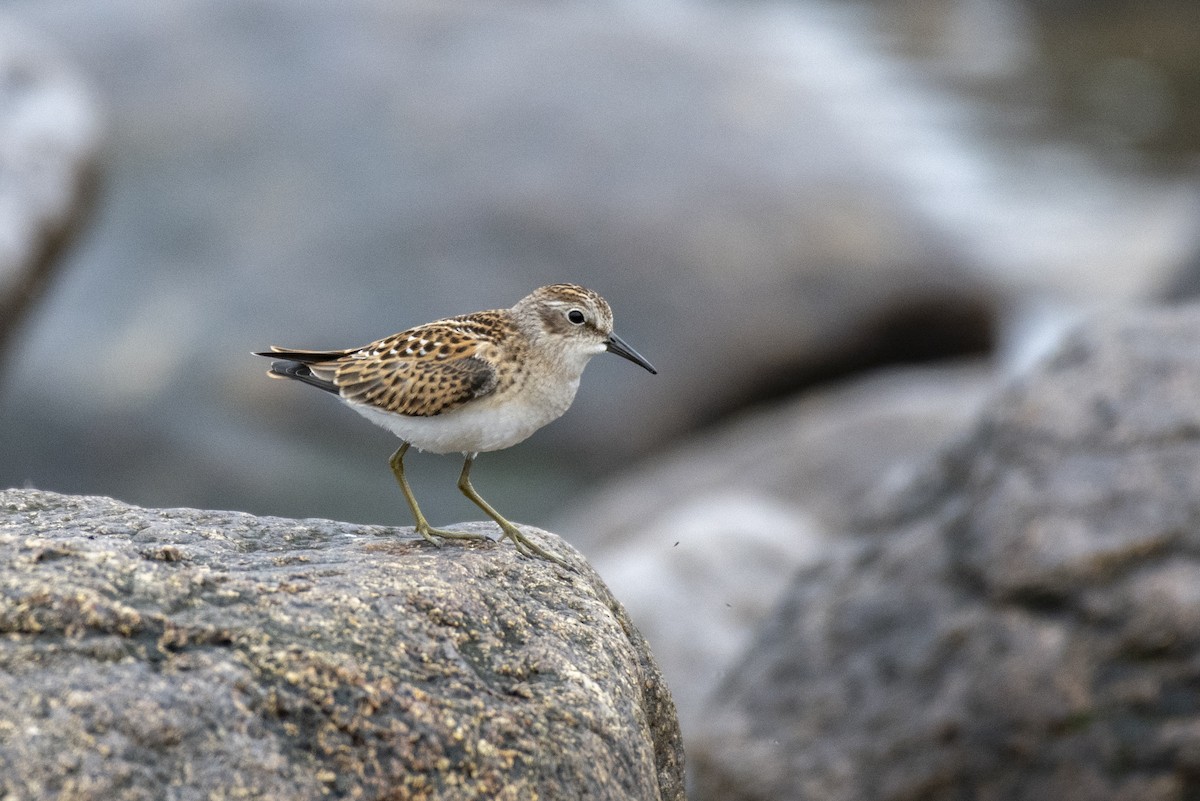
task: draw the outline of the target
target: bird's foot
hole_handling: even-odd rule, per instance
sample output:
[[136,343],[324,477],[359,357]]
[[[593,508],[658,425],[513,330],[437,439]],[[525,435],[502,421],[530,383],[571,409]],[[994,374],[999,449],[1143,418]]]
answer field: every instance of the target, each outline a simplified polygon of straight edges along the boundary
[[435,546],[441,546],[441,539],[479,541],[490,539],[484,533],[465,531],[458,531],[434,528],[426,523],[421,522],[415,526],[417,533]]
[[538,557],[575,572],[575,568],[560,558],[543,549],[522,533],[517,526],[506,521],[502,523],[498,522],[503,534],[500,539],[508,538],[512,540],[517,551],[524,556],[531,558]]

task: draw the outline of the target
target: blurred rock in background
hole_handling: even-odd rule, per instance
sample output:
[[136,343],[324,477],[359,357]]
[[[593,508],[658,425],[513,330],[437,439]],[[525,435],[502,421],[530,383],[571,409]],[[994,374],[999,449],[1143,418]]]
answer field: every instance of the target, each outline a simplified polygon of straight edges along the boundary
[[581,500],[554,528],[572,533],[651,643],[674,695],[684,733],[703,731],[709,696],[742,656],[757,629],[798,570],[823,561],[852,517],[887,500],[896,487],[910,487],[942,446],[965,432],[998,382],[982,364],[894,369],[769,409],[752,411],[649,462]]
[[751,644],[709,699],[689,747],[698,800],[835,799],[847,801],[974,798],[1165,801],[1195,796],[1200,757],[1200,440],[1200,308],[1123,312],[1084,325],[1036,369],[993,395],[965,433],[926,462],[923,469],[846,523],[847,533],[793,579]]
[[[62,265],[63,279],[22,328],[0,400],[0,483],[112,494],[142,504],[213,506],[374,522],[408,522],[385,464],[393,439],[326,399],[262,379],[263,365],[247,353],[272,343],[317,347],[349,346],[446,314],[510,304],[538,284],[569,279],[593,286],[613,301],[620,331],[662,369],[653,379],[612,358],[594,363],[573,411],[522,448],[485,458],[475,476],[490,498],[515,519],[538,520],[604,472],[731,410],[877,364],[982,351],[992,344],[996,318],[1047,292],[1080,303],[1150,295],[1194,249],[1193,193],[1180,179],[1137,163],[1107,163],[1086,147],[1018,123],[1039,113],[1047,98],[1013,95],[994,102],[970,91],[991,76],[1015,77],[1040,55],[1035,30],[1018,8],[960,20],[960,48],[982,47],[969,81],[955,74],[955,58],[916,53],[892,10],[818,3],[764,6],[661,3],[606,7],[500,2],[467,5],[361,0],[330,6],[226,0],[78,2],[17,0],[3,11],[55,40],[99,88],[113,121],[107,185],[94,225]],[[432,514],[444,522],[476,513],[453,489],[456,465],[427,457],[413,471]]]
[[85,218],[98,167],[102,128],[99,107],[84,78],[55,51],[53,46],[24,26],[0,18],[0,371],[4,365],[9,339],[48,282],[65,242]]

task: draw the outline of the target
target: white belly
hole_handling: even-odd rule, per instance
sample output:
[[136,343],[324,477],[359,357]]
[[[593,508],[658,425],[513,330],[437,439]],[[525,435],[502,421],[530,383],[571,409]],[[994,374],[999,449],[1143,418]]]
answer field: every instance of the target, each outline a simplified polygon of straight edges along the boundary
[[350,407],[371,421],[391,431],[397,436],[420,450],[441,454],[454,452],[473,453],[504,449],[525,440],[537,430],[565,413],[574,397],[577,381],[568,393],[563,393],[552,403],[527,403],[510,396],[506,401],[491,397],[474,400],[459,408],[432,417],[414,417],[385,412],[375,407],[347,401]]

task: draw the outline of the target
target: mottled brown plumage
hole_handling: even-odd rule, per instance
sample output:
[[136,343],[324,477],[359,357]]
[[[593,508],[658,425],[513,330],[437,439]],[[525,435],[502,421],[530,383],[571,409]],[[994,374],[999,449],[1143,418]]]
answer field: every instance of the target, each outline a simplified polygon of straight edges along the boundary
[[[495,366],[503,346],[496,343],[510,339],[516,331],[511,324],[506,324],[499,312],[483,312],[446,321],[421,326],[394,335],[331,363],[327,375],[347,400],[374,405],[395,413],[413,416],[433,416],[455,408],[471,400],[496,390],[498,371]],[[318,369],[313,372],[320,375],[326,371]]]

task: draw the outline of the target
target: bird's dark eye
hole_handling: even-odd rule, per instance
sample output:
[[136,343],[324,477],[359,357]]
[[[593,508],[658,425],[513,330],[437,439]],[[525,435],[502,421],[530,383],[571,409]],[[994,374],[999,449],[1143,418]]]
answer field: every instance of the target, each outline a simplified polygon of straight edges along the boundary
[[572,309],[567,313],[567,318],[572,324],[581,325],[585,322],[586,318],[583,312],[577,309]]

